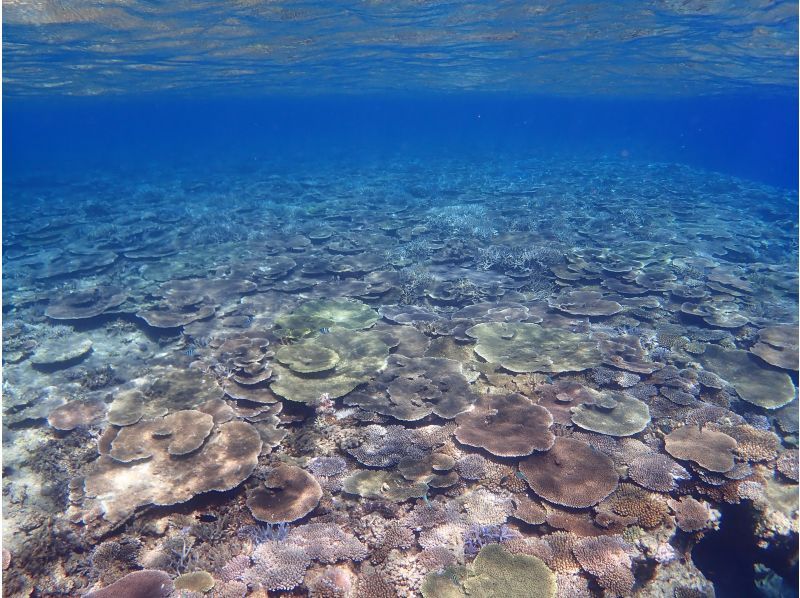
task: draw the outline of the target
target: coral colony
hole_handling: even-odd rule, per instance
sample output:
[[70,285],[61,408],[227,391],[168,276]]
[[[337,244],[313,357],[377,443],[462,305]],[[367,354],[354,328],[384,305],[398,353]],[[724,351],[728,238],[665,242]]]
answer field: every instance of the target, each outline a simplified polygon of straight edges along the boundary
[[[374,170],[342,164],[278,177],[239,171],[204,187],[196,172],[169,171],[144,194],[122,179],[105,181],[107,194],[130,198],[98,213],[79,172],[62,182],[59,196],[5,213],[3,360],[4,523],[3,590],[6,596],[296,596],[361,598],[491,596],[526,597],[654,596],[709,597],[715,593],[691,551],[718,530],[723,510],[746,512],[745,543],[772,547],[776,560],[757,564],[764,585],[777,578],[770,567],[795,555],[798,527],[796,218],[784,216],[794,203],[787,194],[766,186],[678,166],[597,160],[591,163],[520,160],[513,181],[502,178],[489,162],[466,165],[441,159]],[[175,208],[191,180],[193,211]],[[34,184],[16,191],[33,199],[40,192]],[[221,209],[215,188],[229,198]]]

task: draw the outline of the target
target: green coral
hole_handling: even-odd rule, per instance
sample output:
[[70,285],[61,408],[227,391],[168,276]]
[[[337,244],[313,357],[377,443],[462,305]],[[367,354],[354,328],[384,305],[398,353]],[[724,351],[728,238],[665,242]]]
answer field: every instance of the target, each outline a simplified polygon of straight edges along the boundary
[[479,598],[507,598],[513,596],[531,598],[555,598],[557,588],[555,574],[537,557],[525,555],[513,555],[497,544],[490,544],[482,549],[471,566],[468,576],[463,585],[467,596]]
[[533,556],[512,554],[496,543],[484,547],[467,570],[449,568],[441,572],[428,574],[421,588],[421,592],[424,598],[555,598],[557,590],[556,577],[541,559]]
[[312,373],[321,372],[333,369],[340,360],[338,354],[334,351],[314,343],[302,343],[304,344],[286,345],[279,348],[276,353],[275,358],[294,372],[301,373]]
[[575,424],[586,430],[612,436],[630,436],[638,433],[645,429],[651,419],[649,409],[647,404],[624,392],[607,391],[602,399],[611,399],[606,404],[602,402],[596,405],[590,405],[582,404],[572,408],[571,420]]
[[386,364],[390,348],[380,335],[373,332],[338,329],[322,335],[304,340],[294,346],[295,353],[325,349],[337,355],[339,359],[335,366],[327,371],[311,374],[301,374],[277,363],[273,363],[275,380],[270,384],[272,391],[288,400],[306,403],[313,402],[326,393],[330,398],[342,397],[377,374]]
[[379,317],[378,313],[362,302],[350,299],[318,299],[305,302],[290,314],[281,316],[276,319],[276,324],[284,338],[300,338],[317,334],[321,329],[334,328],[342,328],[352,330],[358,330],[370,328],[378,321]]
[[602,358],[596,342],[589,339],[586,335],[573,333],[559,328],[546,328],[537,324],[523,323],[488,322],[479,324],[468,329],[466,334],[478,340],[474,352],[487,361],[498,364],[515,373],[529,373],[534,372],[557,373],[571,371],[580,371],[599,365]]
[[184,574],[175,579],[174,586],[176,590],[186,590],[190,592],[201,593],[205,593],[212,589],[215,585],[213,577],[207,571],[198,571],[190,573]]
[[705,369],[716,374],[731,384],[742,399],[757,406],[767,409],[776,409],[794,400],[796,391],[791,377],[784,372],[765,366],[755,357],[745,350],[727,350],[717,345],[709,344],[702,355],[695,356]]
[[343,490],[348,493],[367,498],[382,498],[394,502],[402,502],[411,498],[421,498],[427,495],[428,485],[423,482],[409,482],[396,472],[390,472],[383,470],[360,470],[348,476],[343,483]]
[[368,387],[347,397],[345,402],[350,405],[357,405],[364,409],[391,416],[402,421],[417,421],[433,413],[443,418],[449,419],[469,409],[476,397],[463,373],[462,363],[451,359],[426,357],[422,358],[412,358],[401,355],[393,355],[389,358],[387,368],[379,375],[377,382],[378,390]]
[[433,572],[427,575],[420,589],[423,598],[463,598],[465,595],[462,584],[463,579],[467,573],[465,567],[452,566],[446,568],[440,572]]

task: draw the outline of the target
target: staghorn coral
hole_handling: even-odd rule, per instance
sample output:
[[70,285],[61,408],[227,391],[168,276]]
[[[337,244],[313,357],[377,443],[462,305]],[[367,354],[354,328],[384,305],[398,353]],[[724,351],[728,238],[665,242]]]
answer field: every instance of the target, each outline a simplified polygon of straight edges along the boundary
[[168,535],[161,540],[156,548],[141,553],[140,562],[145,568],[161,569],[181,574],[196,566],[198,554],[195,549],[196,538],[190,534],[190,527],[184,527]]
[[281,523],[261,525],[247,525],[243,526],[237,530],[237,536],[243,538],[251,540],[254,544],[258,544],[268,541],[284,541],[288,535],[289,531],[289,525],[286,521]]

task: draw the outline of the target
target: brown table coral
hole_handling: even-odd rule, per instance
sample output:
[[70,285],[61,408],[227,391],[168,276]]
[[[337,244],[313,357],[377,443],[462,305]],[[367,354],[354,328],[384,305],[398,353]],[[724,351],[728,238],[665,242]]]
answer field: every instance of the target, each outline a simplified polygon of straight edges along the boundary
[[547,451],[552,447],[555,438],[550,429],[553,419],[548,410],[534,403],[519,393],[512,393],[500,395],[483,395],[473,410],[456,417],[458,426],[455,431],[456,438],[463,444],[483,448],[494,455],[506,457],[517,457],[529,455],[535,451]]

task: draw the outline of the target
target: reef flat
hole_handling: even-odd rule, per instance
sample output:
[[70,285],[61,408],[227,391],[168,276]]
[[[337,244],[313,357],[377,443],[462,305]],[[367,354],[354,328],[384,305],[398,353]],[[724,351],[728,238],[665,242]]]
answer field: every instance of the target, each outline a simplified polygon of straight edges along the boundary
[[738,539],[754,551],[753,586],[777,592],[797,563],[798,521],[798,268],[797,193],[678,165],[599,158],[587,162],[556,159],[401,161],[376,165],[331,161],[315,164],[261,164],[228,172],[170,169],[145,175],[76,173],[15,180],[6,191],[3,251],[3,593],[7,596],[186,596],[445,597],[715,596],[715,590],[692,550],[726,527],[725,512],[746,513],[750,523]]

